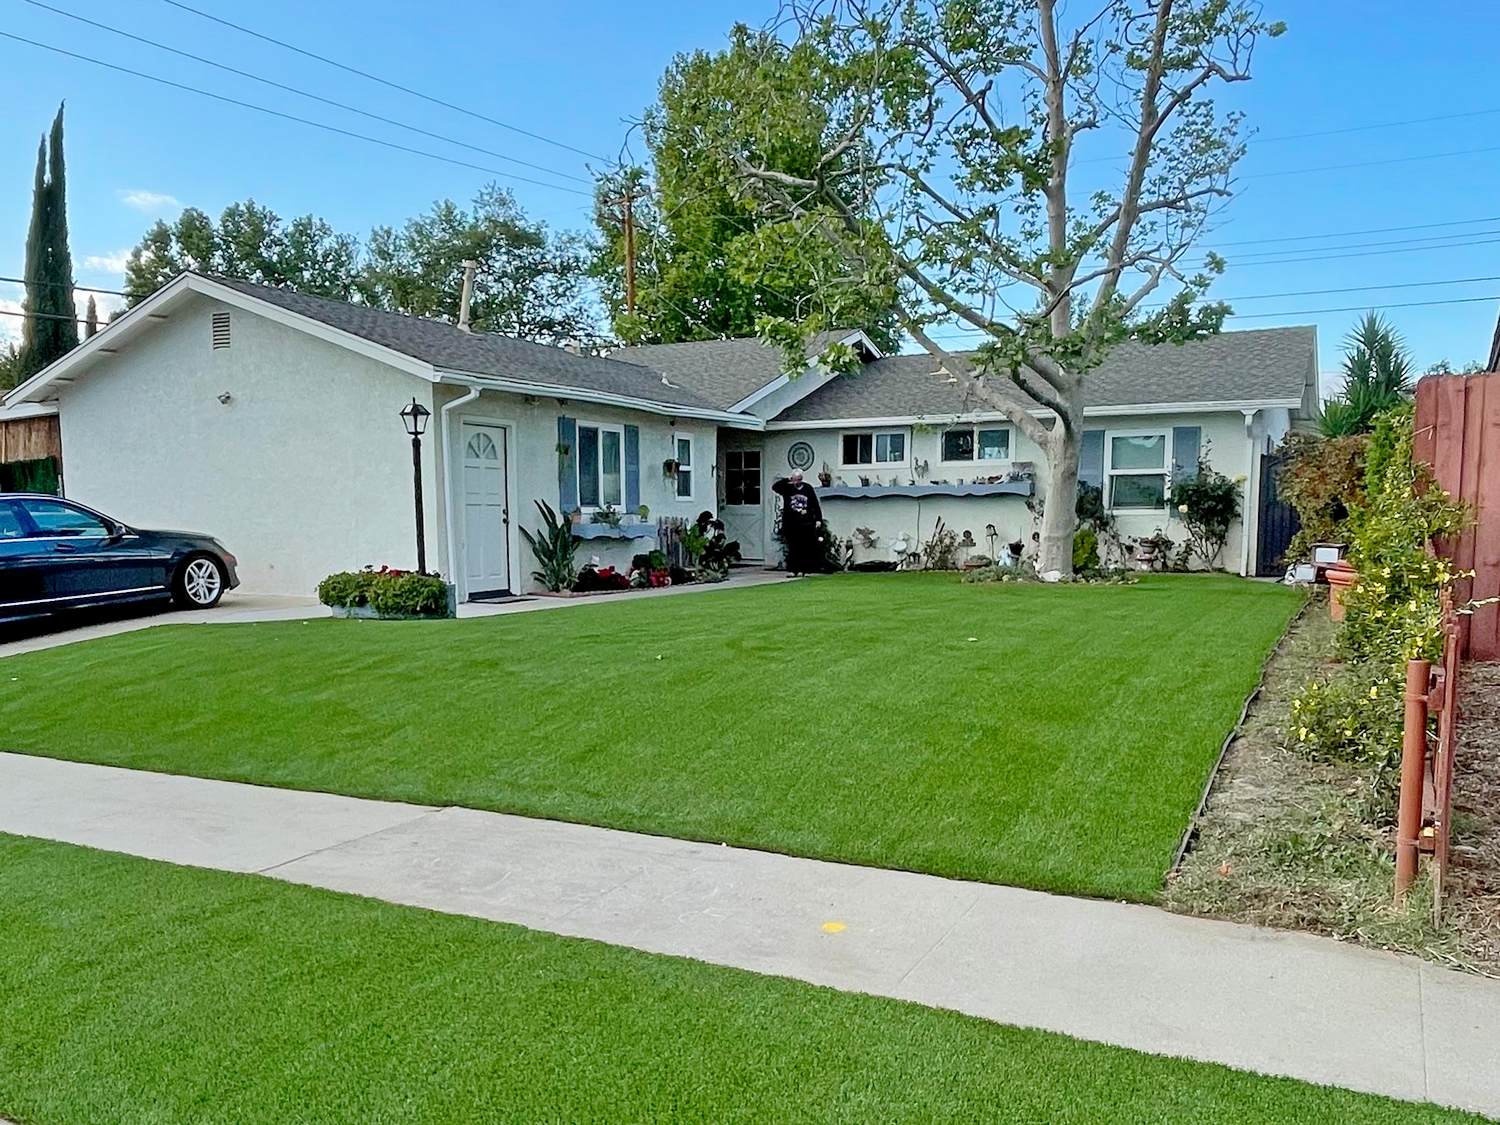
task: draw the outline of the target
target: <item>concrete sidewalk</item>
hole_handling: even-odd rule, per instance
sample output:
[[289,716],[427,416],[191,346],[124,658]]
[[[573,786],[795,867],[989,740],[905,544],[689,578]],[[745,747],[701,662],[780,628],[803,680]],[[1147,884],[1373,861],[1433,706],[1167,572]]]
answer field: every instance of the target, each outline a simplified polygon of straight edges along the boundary
[[1400,956],[1364,950],[1325,939],[1183,917],[1148,907],[1082,899],[456,808],[436,809],[0,754],[0,831],[54,839],[184,864],[262,874],[280,879],[866,992],[1139,1049],[1500,1115],[1500,984]]

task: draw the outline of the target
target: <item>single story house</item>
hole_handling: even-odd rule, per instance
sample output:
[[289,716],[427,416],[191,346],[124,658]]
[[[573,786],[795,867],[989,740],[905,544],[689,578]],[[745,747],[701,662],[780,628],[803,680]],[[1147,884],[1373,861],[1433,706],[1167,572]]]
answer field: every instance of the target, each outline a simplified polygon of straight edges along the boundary
[[[532,588],[535,563],[519,532],[540,525],[535,501],[582,514],[580,559],[623,566],[653,543],[657,518],[715,512],[724,517],[751,560],[776,561],[772,481],[799,466],[813,482],[826,462],[834,482],[822,491],[830,524],[841,537],[868,526],[886,541],[926,538],[937,518],[980,539],[988,523],[1009,539],[1029,534],[1029,480],[987,484],[1037,456],[1001,418],[963,403],[927,356],[884,356],[859,333],[830,334],[856,344],[867,361],[856,375],[782,371],[781,352],[752,339],[619,349],[605,357],[469,331],[453,325],[238,281],[185,273],[7,395],[6,405],[35,404],[58,413],[68,495],[134,525],[187,527],[216,535],[236,553],[247,591],[306,595],[327,573],[368,564],[412,567],[416,557],[412,457],[399,412],[414,399],[432,414],[420,451],[423,523],[430,569],[452,576],[463,601]],[[1172,524],[1162,495],[1173,464],[1204,447],[1221,471],[1249,477],[1245,518],[1223,560],[1232,570],[1253,570],[1257,468],[1283,432],[1316,406],[1315,332],[1297,328],[1234,333],[1179,348],[1124,348],[1092,377],[1084,475],[1104,486],[1129,535]],[[624,514],[620,527],[588,522],[604,506]]]

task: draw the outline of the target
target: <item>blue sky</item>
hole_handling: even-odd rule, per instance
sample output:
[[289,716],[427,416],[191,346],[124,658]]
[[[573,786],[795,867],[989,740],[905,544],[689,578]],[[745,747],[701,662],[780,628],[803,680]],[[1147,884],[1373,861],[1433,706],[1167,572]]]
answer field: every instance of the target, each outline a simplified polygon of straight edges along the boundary
[[[1209,240],[1232,264],[1216,290],[1245,315],[1229,327],[1316,323],[1322,365],[1337,368],[1341,338],[1359,314],[1315,310],[1479,298],[1468,303],[1389,309],[1420,364],[1484,358],[1500,302],[1500,96],[1485,89],[1500,31],[1500,5],[1444,0],[1426,3],[1267,1],[1267,16],[1287,20],[1289,34],[1258,49],[1254,80],[1227,95],[1260,133],[1240,169],[1241,188]],[[20,274],[36,145],[60,100],[68,100],[69,222],[80,284],[119,285],[119,259],[154,219],[191,204],[213,213],[249,195],[287,217],[310,211],[355,234],[414,215],[440,196],[466,200],[493,174],[379,148],[0,39],[0,277]],[[234,3],[189,0],[199,8],[584,151],[613,158],[674,52],[721,45],[733,21],[761,23],[775,5],[747,0],[620,6],[597,1],[518,5],[416,6],[392,0]],[[388,89],[248,37],[157,0],[70,0],[64,10],[564,174],[587,177],[589,158]],[[0,0],[0,30],[301,116],[583,190],[581,184],[366,120],[97,30],[18,0]],[[511,181],[526,210],[558,227],[586,226],[587,196]],[[0,307],[15,307],[16,287],[0,285]],[[1307,292],[1375,285],[1409,287],[1321,294]],[[0,316],[0,334],[14,330],[16,319]]]

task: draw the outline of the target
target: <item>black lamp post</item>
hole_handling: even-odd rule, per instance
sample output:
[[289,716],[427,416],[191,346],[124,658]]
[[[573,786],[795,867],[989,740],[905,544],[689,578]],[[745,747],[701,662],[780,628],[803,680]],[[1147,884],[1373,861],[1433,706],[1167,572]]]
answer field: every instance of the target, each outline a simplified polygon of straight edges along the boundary
[[419,573],[426,574],[425,541],[422,490],[421,457],[421,439],[431,412],[413,398],[410,404],[400,411],[404,426],[412,441],[415,518],[417,549],[417,568]]

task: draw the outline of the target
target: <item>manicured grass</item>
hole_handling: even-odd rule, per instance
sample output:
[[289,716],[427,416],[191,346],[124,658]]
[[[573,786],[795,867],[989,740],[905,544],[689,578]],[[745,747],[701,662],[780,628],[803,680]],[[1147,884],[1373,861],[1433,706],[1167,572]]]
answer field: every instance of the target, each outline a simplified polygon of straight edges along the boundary
[[0,1113],[25,1125],[107,1122],[313,1122],[945,1120],[1116,1121],[1414,1121],[1459,1119],[1435,1109],[1087,1043],[882,999],[243,876],[189,869],[51,843],[0,836],[0,896],[7,918],[0,930]]
[[1157,577],[1129,587],[976,586],[942,575],[872,575],[579,607],[490,619],[427,623],[332,621],[165,627],[5,660],[0,698],[0,747],[80,760],[433,804],[458,804],[1047,889],[1147,900],[1155,897],[1218,749],[1301,596],[1276,586],[1220,577]]

